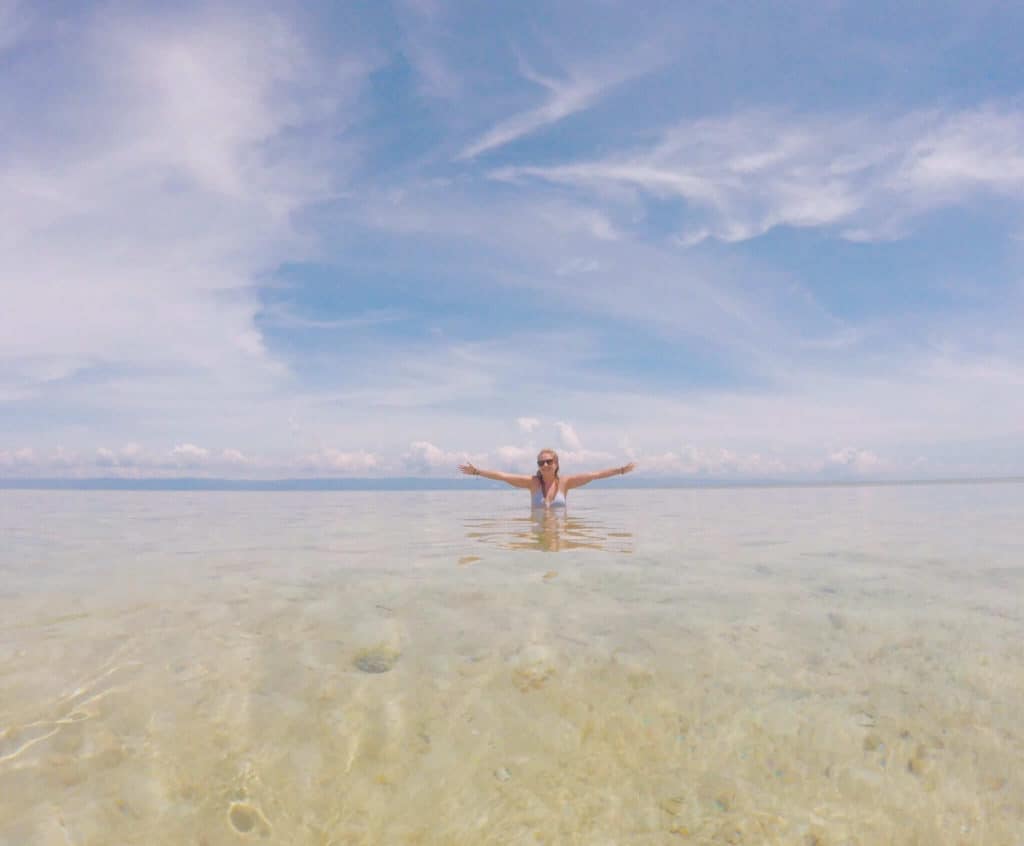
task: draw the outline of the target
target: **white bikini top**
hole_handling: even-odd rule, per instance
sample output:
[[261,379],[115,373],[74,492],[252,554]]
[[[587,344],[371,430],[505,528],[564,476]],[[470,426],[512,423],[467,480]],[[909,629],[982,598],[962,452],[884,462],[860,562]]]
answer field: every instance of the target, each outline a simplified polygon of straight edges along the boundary
[[566,507],[566,499],[563,491],[559,490],[550,503],[545,503],[545,498],[540,486],[533,491],[532,500],[532,506],[536,508],[551,507]]

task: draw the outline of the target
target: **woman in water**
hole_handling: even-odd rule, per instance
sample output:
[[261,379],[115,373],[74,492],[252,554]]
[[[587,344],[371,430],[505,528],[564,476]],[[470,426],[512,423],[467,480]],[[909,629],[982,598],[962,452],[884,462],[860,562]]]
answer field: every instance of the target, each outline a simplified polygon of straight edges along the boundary
[[531,503],[533,507],[564,507],[566,503],[566,495],[569,490],[585,485],[592,481],[630,472],[635,468],[635,463],[631,462],[620,467],[569,476],[563,478],[559,476],[558,454],[548,448],[538,454],[537,461],[538,471],[534,476],[519,475],[478,469],[471,463],[460,465],[459,470],[464,474],[478,476],[504,482],[515,487],[526,488],[531,491]]

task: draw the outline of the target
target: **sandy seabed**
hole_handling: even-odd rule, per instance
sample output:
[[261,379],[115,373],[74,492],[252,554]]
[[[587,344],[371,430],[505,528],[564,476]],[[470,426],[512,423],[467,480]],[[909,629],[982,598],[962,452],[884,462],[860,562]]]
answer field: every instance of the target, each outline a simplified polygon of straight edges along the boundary
[[829,572],[798,562],[791,549],[693,544],[681,563],[663,551],[629,547],[621,525],[604,537],[615,549],[539,555],[518,549],[523,527],[488,532],[467,523],[467,532],[423,557],[375,569],[300,567],[298,551],[281,567],[252,563],[249,552],[196,563],[145,585],[0,594],[0,841],[4,846],[132,844],[795,844],[801,846],[901,844],[1017,846],[1024,842],[1024,636],[1019,600],[1020,570],[1003,566],[989,572],[987,588],[964,587],[962,567],[932,562],[927,590],[912,567],[894,570],[878,548]]

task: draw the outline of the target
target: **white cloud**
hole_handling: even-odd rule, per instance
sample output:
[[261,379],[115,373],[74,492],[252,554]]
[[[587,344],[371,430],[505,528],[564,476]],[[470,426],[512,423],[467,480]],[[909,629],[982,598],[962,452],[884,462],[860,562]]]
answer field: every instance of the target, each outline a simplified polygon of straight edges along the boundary
[[117,466],[118,463],[116,454],[110,449],[101,447],[96,450],[96,464],[102,467],[111,466]]
[[8,476],[26,475],[30,477],[53,474],[65,475],[73,472],[83,462],[78,452],[59,447],[47,451],[39,450],[29,447],[20,447],[15,449],[0,450],[0,472]]
[[644,453],[632,456],[638,463],[640,471],[646,474],[673,476],[698,476],[706,478],[725,477],[765,478],[789,475],[803,468],[791,466],[779,458],[756,453],[742,453],[722,447],[703,447],[689,445],[662,453]]
[[378,469],[380,465],[379,459],[375,454],[361,450],[351,451],[343,451],[332,448],[324,448],[316,452],[305,456],[298,462],[301,469],[315,473],[328,473],[359,474],[372,472]]
[[12,470],[29,468],[37,463],[37,458],[35,452],[32,448],[23,447],[23,448],[8,450],[0,450],[0,468],[7,470]]
[[95,454],[95,463],[97,467],[107,469],[158,471],[163,469],[180,467],[184,464],[195,466],[202,464],[209,458],[209,452],[190,444],[184,444],[176,447],[167,455],[150,454],[137,443],[128,443],[116,450],[105,447],[98,447]]
[[170,452],[171,458],[181,466],[190,467],[200,465],[206,462],[210,455],[209,450],[190,443],[176,445]]
[[143,449],[139,444],[133,443],[128,443],[119,450],[118,458],[123,463],[131,463],[137,461],[143,454]]
[[690,246],[709,236],[732,242],[755,237],[777,226],[839,227],[841,234],[855,241],[899,237],[911,220],[924,213],[968,200],[977,192],[1018,196],[1024,188],[1024,113],[1011,106],[990,105],[958,111],[916,111],[897,117],[845,114],[803,116],[761,111],[687,122],[663,133],[655,146],[598,160],[551,166],[512,166],[494,170],[495,178],[506,180],[536,179],[572,186],[608,199],[625,188],[642,197],[685,200],[691,213],[678,242]]
[[432,468],[440,466],[446,462],[447,458],[445,452],[436,446],[428,442],[422,441],[411,443],[410,450],[410,454],[414,459],[427,466]]
[[836,450],[829,454],[824,463],[822,469],[826,475],[837,476],[844,476],[848,475],[861,476],[876,473],[884,467],[883,463],[876,454],[869,450],[848,446]]
[[496,453],[503,469],[515,472],[528,472],[538,451],[530,446],[523,447],[506,445],[497,448]]
[[510,116],[500,121],[481,136],[464,147],[457,157],[461,160],[471,159],[491,150],[497,149],[575,114],[590,108],[615,87],[652,69],[660,58],[656,50],[643,57],[642,63],[620,57],[618,61],[609,63],[600,71],[578,69],[570,72],[566,79],[555,79],[543,76],[532,69],[525,62],[521,63],[521,71],[525,77],[547,91],[547,97],[541,105]]
[[463,78],[451,65],[442,46],[446,38],[446,23],[445,8],[432,0],[403,0],[400,4],[404,12],[398,20],[403,32],[401,40],[401,52],[416,72],[418,90],[423,96],[448,101],[455,100],[464,94]]
[[540,421],[536,418],[530,417],[519,417],[517,420],[517,424],[520,430],[526,433],[532,432],[540,425]]
[[567,473],[604,468],[595,465],[606,465],[616,459],[616,454],[609,451],[585,449],[564,449],[558,451],[560,469]]
[[222,463],[238,467],[244,466],[250,463],[250,459],[244,455],[240,450],[228,448],[221,451],[219,458]]
[[[253,321],[260,308],[256,292],[259,274],[311,252],[311,244],[294,226],[295,213],[336,193],[352,149],[345,138],[341,107],[353,102],[372,63],[355,52],[342,62],[318,54],[277,16],[254,10],[236,19],[211,11],[153,20],[125,15],[105,5],[86,12],[75,40],[40,40],[36,58],[23,57],[18,66],[19,98],[36,89],[61,92],[49,101],[0,105],[0,117],[6,125],[17,114],[17,128],[7,134],[0,166],[0,218],[11,222],[0,236],[0,287],[5,293],[0,319],[1,396],[40,397],[89,372],[96,401],[117,400],[102,374],[145,374],[151,390],[161,389],[179,405],[215,414],[199,397],[209,385],[226,405],[243,392],[275,392],[287,373],[268,351]],[[65,85],[38,86],[56,68]]]
[[572,450],[582,450],[582,444],[577,434],[572,426],[568,423],[560,421],[556,424],[562,446]]
[[953,201],[972,189],[985,189],[1000,193],[1015,194],[1024,186],[1024,113],[1006,108],[984,106],[979,108],[937,116],[920,135],[897,175],[897,183],[904,183],[935,204]]
[[460,153],[458,159],[469,159],[505,145],[589,107],[598,99],[605,87],[595,80],[584,79],[555,82],[546,82],[545,86],[549,92],[547,100],[540,106],[506,118],[469,144]]
[[470,460],[481,460],[481,455],[471,455],[466,452],[447,451],[427,441],[417,441],[410,444],[408,449],[399,459],[398,466],[400,471],[414,474],[439,475],[447,476],[456,473],[458,465]]

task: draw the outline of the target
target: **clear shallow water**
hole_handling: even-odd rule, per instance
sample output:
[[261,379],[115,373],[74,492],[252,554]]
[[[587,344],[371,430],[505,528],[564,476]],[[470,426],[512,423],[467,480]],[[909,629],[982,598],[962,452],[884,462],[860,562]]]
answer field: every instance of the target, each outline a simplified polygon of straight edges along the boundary
[[522,491],[410,493],[216,493],[0,492],[0,844],[619,844],[1018,844],[1024,842],[1024,608],[1024,541],[1020,530],[1024,485],[675,491],[578,490],[566,514],[533,519]]

